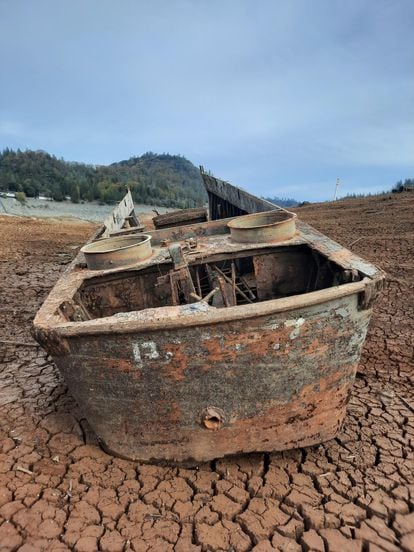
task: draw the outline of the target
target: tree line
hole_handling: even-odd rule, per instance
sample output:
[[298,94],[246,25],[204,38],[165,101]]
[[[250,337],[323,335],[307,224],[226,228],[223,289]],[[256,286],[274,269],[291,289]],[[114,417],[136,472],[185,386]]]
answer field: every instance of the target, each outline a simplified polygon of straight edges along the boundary
[[91,165],[63,160],[43,151],[15,151],[6,147],[0,154],[0,191],[22,193],[28,197],[46,196],[60,202],[68,197],[75,203],[82,201],[97,201],[101,203],[113,203],[121,201],[128,186],[136,203],[153,204],[167,207],[186,208],[201,206],[206,200],[206,196],[199,171],[191,162],[178,155],[148,153],[109,165]]
[[414,191],[414,178],[406,178],[404,181],[402,180],[397,181],[395,185],[393,186],[391,190],[384,190],[376,192],[355,193],[349,193],[345,196],[339,199],[339,200],[343,199],[347,199],[351,198],[356,199],[379,196],[390,193],[390,192],[395,193],[400,193],[406,191]]
[[401,180],[397,182],[394,186],[391,192],[398,193],[405,191],[414,191],[414,178],[407,178],[403,181]]
[[283,207],[293,207],[298,205],[298,201],[292,198],[281,198],[276,196],[274,197],[267,197],[261,198],[276,205]]

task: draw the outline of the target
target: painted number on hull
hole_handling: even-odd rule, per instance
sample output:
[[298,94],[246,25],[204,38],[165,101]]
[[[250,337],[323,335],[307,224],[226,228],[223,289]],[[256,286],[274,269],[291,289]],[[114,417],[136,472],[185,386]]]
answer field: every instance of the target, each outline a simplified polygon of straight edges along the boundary
[[151,341],[140,343],[133,343],[132,348],[134,358],[137,368],[142,368],[144,359],[155,360],[159,358],[159,354],[155,342]]

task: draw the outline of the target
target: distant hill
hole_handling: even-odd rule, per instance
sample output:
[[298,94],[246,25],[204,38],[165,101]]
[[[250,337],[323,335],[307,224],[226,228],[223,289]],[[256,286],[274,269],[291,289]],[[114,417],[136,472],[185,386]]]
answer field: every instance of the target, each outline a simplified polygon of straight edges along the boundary
[[179,155],[157,154],[151,152],[106,166],[97,166],[65,161],[43,151],[25,151],[6,149],[0,155],[0,191],[24,192],[28,197],[47,196],[59,201],[68,196],[75,202],[96,200],[102,203],[110,203],[120,201],[128,186],[131,190],[134,200],[138,203],[154,204],[167,207],[188,208],[200,206],[207,200],[199,171],[191,162]]
[[290,198],[284,198],[274,197],[272,198],[268,197],[264,197],[266,198],[261,198],[280,206],[283,207],[292,207],[296,206],[300,203],[294,199]]

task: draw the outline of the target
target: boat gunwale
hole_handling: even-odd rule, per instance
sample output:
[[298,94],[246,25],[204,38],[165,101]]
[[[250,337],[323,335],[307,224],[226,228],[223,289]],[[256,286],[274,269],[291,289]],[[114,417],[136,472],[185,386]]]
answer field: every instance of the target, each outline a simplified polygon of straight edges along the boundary
[[149,311],[166,312],[172,313],[176,312],[177,316],[170,316],[154,320],[142,319],[124,320],[115,315],[84,321],[68,322],[56,322],[56,314],[51,321],[42,321],[43,316],[39,312],[34,321],[36,329],[46,332],[52,331],[63,338],[107,334],[127,334],[136,332],[157,331],[195,326],[202,326],[240,320],[240,318],[248,319],[286,312],[299,310],[357,294],[365,291],[368,285],[372,285],[372,280],[368,277],[364,277],[361,281],[348,283],[302,294],[255,303],[219,309],[209,307],[206,311],[195,314],[182,313],[182,309],[190,305],[157,307],[140,311],[128,311],[125,315]]

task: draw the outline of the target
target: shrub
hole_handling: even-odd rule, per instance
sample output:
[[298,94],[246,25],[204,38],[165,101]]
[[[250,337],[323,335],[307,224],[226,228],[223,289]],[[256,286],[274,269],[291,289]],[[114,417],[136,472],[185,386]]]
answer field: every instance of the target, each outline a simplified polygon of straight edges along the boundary
[[20,192],[16,192],[15,197],[19,203],[23,205],[24,204],[26,203],[26,194],[22,191],[18,191]]

